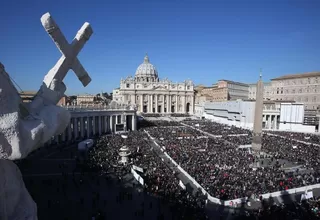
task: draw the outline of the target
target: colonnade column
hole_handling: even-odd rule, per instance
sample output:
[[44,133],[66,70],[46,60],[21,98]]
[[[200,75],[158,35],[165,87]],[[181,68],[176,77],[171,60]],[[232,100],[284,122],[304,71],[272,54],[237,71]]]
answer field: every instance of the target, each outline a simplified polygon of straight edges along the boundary
[[107,121],[108,116],[104,116],[104,122],[103,120],[104,128],[104,133],[107,133],[108,131],[108,119]]
[[68,130],[68,141],[71,141],[72,139],[72,134],[71,125],[72,121],[70,118],[70,123],[69,123],[67,128]]
[[125,113],[123,113],[122,116],[122,122],[124,125],[124,131],[128,130],[127,129],[126,117],[127,117]]
[[92,117],[88,116],[86,121],[87,123],[87,137],[88,139],[91,135],[92,125],[91,120],[91,118]]
[[132,115],[132,131],[135,131],[136,130],[136,126],[137,122],[136,119],[136,115]]
[[92,122],[93,136],[97,135],[96,134],[96,116],[93,116],[92,118]]
[[98,116],[98,127],[99,125],[98,130],[100,136],[102,134],[101,123],[101,116]]
[[85,124],[84,117],[81,117],[80,124],[80,128],[81,138],[84,138],[85,126]]
[[268,122],[268,129],[272,129],[273,125],[272,127],[272,115],[269,115]]
[[74,139],[76,140],[78,137],[78,118],[75,117],[73,120],[74,120],[73,123],[73,128],[74,130],[73,129],[74,135]]
[[110,132],[113,132],[113,117],[114,116],[110,115]]

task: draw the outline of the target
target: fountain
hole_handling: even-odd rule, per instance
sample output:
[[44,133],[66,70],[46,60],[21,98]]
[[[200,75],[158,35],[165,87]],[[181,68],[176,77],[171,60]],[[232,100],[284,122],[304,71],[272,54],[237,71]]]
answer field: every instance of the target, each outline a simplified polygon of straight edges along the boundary
[[122,146],[124,147],[121,147],[119,151],[119,155],[121,158],[122,159],[118,162],[124,165],[129,163],[129,157],[131,154],[131,153],[128,147],[126,146]]

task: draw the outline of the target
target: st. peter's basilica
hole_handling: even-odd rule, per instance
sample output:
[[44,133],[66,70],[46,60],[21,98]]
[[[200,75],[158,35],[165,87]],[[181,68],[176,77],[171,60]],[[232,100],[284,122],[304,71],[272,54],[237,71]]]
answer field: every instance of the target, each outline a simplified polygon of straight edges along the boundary
[[159,79],[158,73],[154,65],[150,63],[148,55],[146,55],[142,64],[139,65],[135,73],[134,77],[130,76],[125,79],[121,79],[120,84],[120,88],[113,90],[113,100],[122,103],[136,105],[138,112],[149,113],[186,113],[193,114],[194,108],[194,86],[192,80],[186,80],[180,83],[174,83],[167,79]]

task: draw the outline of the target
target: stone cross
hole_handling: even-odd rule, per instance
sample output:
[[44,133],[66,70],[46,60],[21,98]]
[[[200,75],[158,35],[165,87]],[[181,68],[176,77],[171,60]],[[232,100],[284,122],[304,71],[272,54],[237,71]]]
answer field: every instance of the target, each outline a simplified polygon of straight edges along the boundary
[[41,22],[44,28],[49,35],[52,39],[62,54],[61,58],[58,61],[55,65],[47,74],[44,79],[44,83],[49,87],[53,80],[53,79],[57,79],[62,82],[64,78],[69,70],[72,69],[75,73],[83,85],[83,86],[87,86],[90,82],[92,80],[77,58],[78,53],[80,52],[84,45],[89,39],[93,32],[93,31],[89,23],[85,22],[81,28],[76,35],[74,39],[71,44],[69,44],[58,26],[48,12],[41,17]]

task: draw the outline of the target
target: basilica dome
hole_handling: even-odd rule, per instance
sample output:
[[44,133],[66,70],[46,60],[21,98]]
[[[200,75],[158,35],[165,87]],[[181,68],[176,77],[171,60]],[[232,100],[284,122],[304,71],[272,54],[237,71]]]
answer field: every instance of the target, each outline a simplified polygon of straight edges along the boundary
[[143,77],[154,78],[158,78],[158,73],[155,67],[149,62],[149,58],[147,54],[144,58],[144,62],[138,66],[137,71],[136,69],[135,77]]

